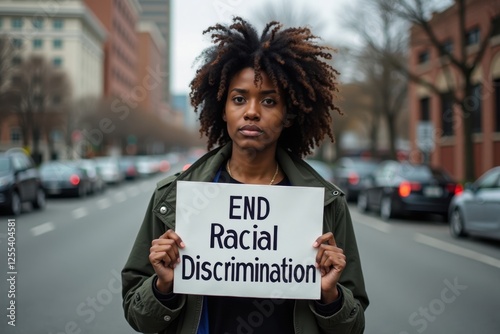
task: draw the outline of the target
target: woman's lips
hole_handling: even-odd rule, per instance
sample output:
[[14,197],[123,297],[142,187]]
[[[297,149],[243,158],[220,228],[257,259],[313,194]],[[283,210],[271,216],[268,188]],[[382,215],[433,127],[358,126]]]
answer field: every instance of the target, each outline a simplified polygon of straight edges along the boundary
[[255,125],[245,125],[239,129],[240,133],[241,133],[245,136],[255,137],[261,135],[263,132],[263,130],[259,127]]

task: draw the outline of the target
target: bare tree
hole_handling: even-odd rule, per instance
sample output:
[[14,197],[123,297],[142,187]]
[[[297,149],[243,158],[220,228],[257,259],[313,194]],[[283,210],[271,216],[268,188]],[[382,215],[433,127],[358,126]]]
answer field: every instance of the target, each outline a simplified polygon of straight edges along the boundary
[[[10,115],[10,111],[5,105],[5,94],[8,88],[9,80],[10,73],[12,68],[12,59],[14,50],[9,39],[4,36],[0,36],[0,124],[4,120]],[[1,132],[1,126],[0,129]]]
[[[458,25],[449,27],[449,29],[459,29],[459,39],[454,44],[458,48],[457,52],[452,52],[438,36],[431,15],[436,12],[439,2],[435,1],[413,0],[392,1],[386,0],[386,10],[405,20],[424,33],[427,38],[424,42],[438,52],[440,61],[450,90],[448,93],[454,103],[460,110],[462,119],[469,119],[475,108],[469,104],[472,97],[477,97],[474,91],[473,73],[481,62],[488,46],[493,30],[492,18],[500,14],[500,2],[496,0],[490,1],[490,17],[485,18],[489,24],[489,28],[483,36],[474,54],[469,54],[467,48],[467,28],[466,24],[469,6],[467,0],[455,0],[451,9],[458,18]],[[471,180],[475,179],[474,162],[474,147],[472,137],[472,122],[462,122],[464,138],[463,142],[465,173],[465,180]],[[390,58],[392,63],[402,71],[407,74],[410,79],[418,84],[423,86],[439,96],[443,93],[436,85],[408,69],[406,62]],[[458,76],[456,80],[461,84],[453,84],[452,73]]]
[[298,7],[297,2],[283,1],[274,1],[268,5],[261,7],[262,10],[253,14],[255,17],[255,21],[263,27],[270,21],[278,21],[285,27],[309,26],[316,34],[321,35],[323,30],[325,27],[325,22],[319,19],[317,14],[311,11],[308,6]]
[[407,94],[407,79],[394,65],[391,60],[396,59],[401,62],[406,60],[405,52],[407,36],[404,22],[397,20],[396,15],[386,9],[388,1],[396,4],[397,0],[363,0],[361,4],[351,11],[353,14],[345,19],[346,26],[360,37],[362,43],[361,47],[353,49],[352,53],[357,61],[359,71],[362,73],[362,79],[365,83],[365,91],[372,97],[372,125],[370,134],[373,154],[378,136],[379,119],[383,119],[387,126],[389,138],[389,154],[391,158],[396,158],[396,142],[398,135],[396,124],[401,113],[405,111],[404,105]]
[[[39,145],[43,135],[47,133],[48,120],[51,118],[54,122],[57,118],[61,119],[59,114],[68,109],[62,108],[71,97],[71,90],[69,80],[65,72],[51,65],[43,56],[37,55],[30,55],[17,67],[12,70],[11,83],[8,88],[6,94],[7,102],[6,107],[10,108],[17,117],[22,132],[23,140],[23,145],[28,146],[31,142],[33,158],[39,163],[41,158]],[[52,121],[51,126],[55,126]]]

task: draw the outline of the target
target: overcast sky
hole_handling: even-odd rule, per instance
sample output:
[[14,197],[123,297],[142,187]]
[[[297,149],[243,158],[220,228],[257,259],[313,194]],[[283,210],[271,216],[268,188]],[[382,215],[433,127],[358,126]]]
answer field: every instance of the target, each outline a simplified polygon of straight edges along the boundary
[[[195,70],[193,63],[202,50],[210,44],[207,36],[202,36],[202,31],[218,22],[229,23],[232,17],[236,15],[247,19],[253,23],[255,18],[259,13],[263,13],[272,5],[282,6],[282,1],[260,0],[172,0],[172,12],[173,28],[172,32],[171,87],[174,94],[189,92],[189,83],[194,76]],[[353,38],[342,27],[341,18],[357,0],[289,0],[284,2],[294,7],[294,12],[306,12],[314,17],[310,23],[314,33],[334,44],[348,41]],[[323,23],[319,29],[321,33],[313,29],[318,22]]]

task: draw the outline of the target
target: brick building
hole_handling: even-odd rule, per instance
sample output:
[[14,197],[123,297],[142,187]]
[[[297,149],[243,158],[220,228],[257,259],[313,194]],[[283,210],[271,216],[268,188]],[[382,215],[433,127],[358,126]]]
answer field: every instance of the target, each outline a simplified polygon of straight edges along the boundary
[[134,99],[130,96],[134,87],[138,85],[137,71],[138,55],[137,51],[138,43],[136,28],[140,13],[141,8],[137,0],[129,0],[125,1],[117,0],[84,0],[85,3],[99,20],[109,33],[104,48],[105,55],[104,68],[104,95],[107,97],[118,97],[124,100]]
[[497,2],[486,0],[466,0],[465,23],[465,37],[461,39],[458,8],[456,3],[442,12],[434,13],[428,23],[432,28],[437,39],[448,52],[461,59],[461,42],[465,41],[465,56],[470,62],[475,59],[485,38],[489,40],[484,53],[472,74],[472,94],[465,99],[467,107],[471,112],[469,117],[463,118],[460,107],[454,104],[449,91],[461,91],[465,82],[456,67],[444,56],[440,56],[439,50],[432,44],[424,31],[420,28],[415,26],[411,28],[409,70],[436,87],[437,91],[411,81],[409,87],[410,135],[414,160],[423,160],[419,148],[419,139],[418,126],[423,122],[431,124],[433,138],[431,142],[433,149],[430,155],[430,163],[444,168],[460,181],[465,178],[465,162],[463,124],[470,121],[473,133],[474,161],[475,178],[479,176],[491,167],[500,165],[500,8]]

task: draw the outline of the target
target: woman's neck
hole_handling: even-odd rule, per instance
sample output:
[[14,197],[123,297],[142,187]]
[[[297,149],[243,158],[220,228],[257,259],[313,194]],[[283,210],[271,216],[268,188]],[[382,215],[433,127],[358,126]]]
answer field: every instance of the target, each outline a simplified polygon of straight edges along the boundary
[[228,171],[231,177],[243,183],[252,184],[277,184],[283,177],[282,172],[275,158],[275,151],[265,155],[264,152],[247,154],[249,153],[236,152],[233,150],[231,158],[228,160],[226,168]]

